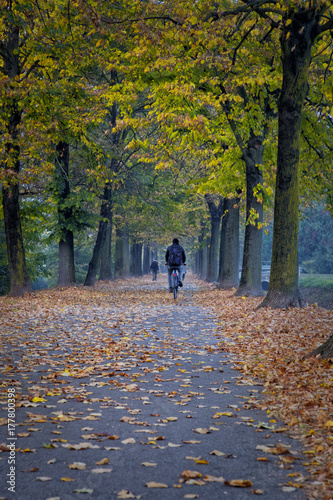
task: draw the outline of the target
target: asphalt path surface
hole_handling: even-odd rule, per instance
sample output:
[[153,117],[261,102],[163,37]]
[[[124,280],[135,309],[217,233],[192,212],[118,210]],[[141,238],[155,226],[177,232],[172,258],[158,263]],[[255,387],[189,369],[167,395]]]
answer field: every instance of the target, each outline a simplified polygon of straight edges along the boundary
[[[222,325],[218,325],[212,313],[192,297],[193,287],[187,286],[180,292],[179,299],[159,306],[143,305],[126,313],[126,306],[119,313],[120,320],[115,323],[116,311],[92,304],[88,310],[68,309],[54,316],[51,323],[38,316],[19,326],[30,341],[20,343],[5,342],[3,354],[16,370],[1,373],[2,397],[0,419],[5,417],[7,411],[6,398],[8,387],[14,387],[19,401],[15,414],[15,435],[10,437],[7,425],[0,425],[0,476],[1,480],[0,499],[45,500],[140,498],[150,500],[176,500],[187,498],[214,500],[227,499],[244,500],[256,495],[270,500],[305,499],[304,489],[295,487],[305,473],[301,466],[302,451],[299,443],[280,431],[281,423],[271,422],[266,413],[253,407],[254,402],[261,398],[262,385],[258,381],[245,378],[237,369],[237,359],[223,351]],[[15,493],[9,490],[10,457],[15,458]],[[38,396],[36,401],[26,398],[34,389]],[[111,355],[114,345],[119,347],[118,355]],[[69,341],[63,342],[54,340],[57,335]]]

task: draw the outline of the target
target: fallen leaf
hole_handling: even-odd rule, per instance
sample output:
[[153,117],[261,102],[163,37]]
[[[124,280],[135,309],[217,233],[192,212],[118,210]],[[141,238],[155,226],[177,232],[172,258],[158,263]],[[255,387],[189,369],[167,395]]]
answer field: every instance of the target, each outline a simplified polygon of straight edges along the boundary
[[96,465],[104,465],[109,464],[109,459],[107,458],[105,458],[101,460],[97,462],[96,461]]
[[74,462],[74,463],[69,465],[70,470],[71,469],[84,470],[86,469],[86,464],[82,462]]
[[120,499],[128,499],[135,498],[135,494],[134,496],[130,491],[126,490],[122,489],[124,490],[119,491],[117,495],[117,498]]
[[235,480],[227,481],[224,483],[230,486],[237,487],[249,487],[253,486],[253,485],[252,481],[248,480],[236,479]]
[[217,477],[210,475],[205,475],[202,479],[206,482],[217,482],[224,483],[225,481],[225,480],[222,476],[218,477]]
[[159,483],[154,481],[147,482],[145,486],[149,488],[168,488],[168,486],[167,485],[163,483]]
[[181,477],[184,477],[186,479],[201,478],[203,474],[197,471],[188,470],[184,470],[181,475]]
[[121,443],[126,444],[135,444],[136,442],[134,438],[128,438],[126,439],[121,441]]
[[222,452],[217,450],[214,450],[209,454],[219,456],[225,456],[225,453]]

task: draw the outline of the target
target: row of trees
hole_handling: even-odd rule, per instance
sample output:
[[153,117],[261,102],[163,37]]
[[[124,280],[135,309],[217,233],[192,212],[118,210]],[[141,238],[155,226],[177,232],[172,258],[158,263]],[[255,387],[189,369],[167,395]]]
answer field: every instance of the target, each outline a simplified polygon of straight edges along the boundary
[[[210,218],[210,240],[207,279],[218,279],[222,287],[234,286],[238,267],[239,210],[244,206],[246,220],[240,294],[261,295],[261,263],[264,222],[263,208],[269,206],[275,191],[273,244],[270,288],[262,304],[277,307],[304,304],[298,286],[298,216],[300,196],[325,196],[327,206],[332,207],[332,105],[331,68],[333,13],[331,2],[322,0],[305,1],[221,0],[217,2],[203,1],[137,2],[128,0],[115,4],[85,0],[32,1],[6,0],[0,15],[1,88],[0,92],[1,172],[3,213],[6,236],[11,295],[20,295],[30,288],[22,226],[22,208],[30,206],[24,226],[34,226],[40,242],[53,237],[59,241],[59,285],[75,282],[74,241],[93,236],[97,224],[97,234],[85,281],[85,285],[93,285],[98,274],[103,279],[111,279],[112,234],[116,235],[114,275],[119,275],[128,269],[128,243],[130,239],[134,264],[143,244],[165,243],[174,233],[202,240],[206,205]],[[220,246],[221,257],[218,269],[216,256]],[[197,265],[202,261],[200,244]],[[33,215],[38,206],[42,207],[38,216]]]

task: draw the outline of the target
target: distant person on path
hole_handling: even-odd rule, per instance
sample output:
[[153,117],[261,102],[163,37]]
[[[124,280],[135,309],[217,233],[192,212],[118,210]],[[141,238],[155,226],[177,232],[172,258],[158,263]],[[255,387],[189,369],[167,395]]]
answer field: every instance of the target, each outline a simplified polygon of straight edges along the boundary
[[166,264],[168,267],[168,279],[169,291],[172,292],[172,280],[171,276],[172,272],[172,269],[178,269],[179,275],[179,286],[182,287],[183,285],[181,280],[183,275],[182,268],[186,261],[186,257],[184,249],[180,246],[178,238],[174,238],[172,244],[167,249],[165,257]]
[[157,274],[159,270],[158,260],[154,259],[150,267],[151,272],[152,270],[153,277],[153,281],[156,281],[157,279]]

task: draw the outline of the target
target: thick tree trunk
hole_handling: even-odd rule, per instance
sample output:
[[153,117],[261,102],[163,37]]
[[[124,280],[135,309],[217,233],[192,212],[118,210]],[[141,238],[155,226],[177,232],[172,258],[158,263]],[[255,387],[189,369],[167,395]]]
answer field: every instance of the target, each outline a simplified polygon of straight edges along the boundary
[[[5,146],[8,160],[6,164],[1,164],[1,169],[8,174],[6,180],[2,185],[2,191],[4,219],[6,238],[8,264],[10,279],[10,296],[20,296],[31,290],[26,263],[21,224],[19,201],[19,184],[18,180],[20,168],[20,159],[19,161],[20,149],[18,143],[19,136],[18,127],[21,121],[21,112],[15,97],[9,97],[12,93],[12,89],[8,88],[8,99],[4,108],[3,116],[6,116],[7,121],[4,127],[9,139]],[[20,31],[18,26],[11,26],[8,30],[6,39],[2,42],[3,72],[10,81],[17,81],[20,74],[19,61]]]
[[[263,141],[263,137],[257,137],[253,133],[247,144],[247,147],[243,155],[246,166],[246,182],[247,186],[246,199],[246,221],[242,270],[240,283],[235,295],[240,296],[246,295],[251,296],[265,296],[261,283],[262,258],[263,228],[261,226],[263,222],[263,203],[257,199],[254,193],[255,188],[263,183],[263,173],[260,167],[263,162],[263,156],[264,150]],[[257,219],[250,221],[254,214],[257,214]]]
[[62,236],[59,242],[59,261],[58,282],[58,286],[70,285],[75,283],[75,271],[74,248],[74,241],[73,232],[68,229],[68,224],[71,220],[72,216],[72,210],[70,207],[66,207],[66,200],[70,194],[69,173],[69,147],[68,143],[62,141],[58,143],[56,150],[57,154],[56,163],[56,168],[57,186],[59,194],[58,209],[58,223],[60,227]]
[[109,224],[107,225],[106,236],[105,241],[101,251],[101,262],[99,280],[108,281],[112,280],[112,231],[113,227],[112,220],[112,205],[111,208]]
[[104,244],[106,238],[107,228],[108,224],[111,219],[111,190],[110,185],[111,184],[107,183],[104,188],[104,192],[100,215],[101,220],[100,220],[98,232],[97,237],[93,251],[93,255],[89,265],[88,271],[84,285],[85,286],[94,286],[95,282],[101,255],[101,250]]
[[[211,230],[211,234],[208,257],[208,262],[206,280],[212,282],[216,281],[218,277],[219,267],[219,249],[220,229],[220,225],[223,207],[223,198],[218,195],[214,195],[207,193],[205,197],[209,210],[210,214]],[[217,206],[215,203],[216,200]]]
[[288,38],[285,30],[281,39],[283,71],[283,81],[278,110],[279,120],[277,169],[274,217],[272,260],[269,289],[266,297],[261,305],[278,308],[286,308],[292,306],[301,307],[306,304],[300,292],[298,281],[298,216],[299,194],[299,163],[301,126],[304,100],[308,89],[308,72],[311,56],[311,49],[315,32],[314,28],[316,24],[314,10],[305,15],[301,12],[294,15],[292,23],[288,27]]
[[325,343],[321,345],[310,353],[306,358],[319,355],[321,358],[325,359],[329,359],[333,358],[333,335],[331,335]]
[[239,200],[225,198],[224,201],[222,222],[220,250],[220,267],[218,281],[218,288],[227,289],[237,287],[239,282]]
[[10,279],[10,287],[9,296],[21,296],[25,293],[31,291],[31,287],[26,264],[21,225],[19,202],[19,188],[18,184],[13,184],[7,188],[2,188],[3,205],[6,240],[7,248],[8,264]]

